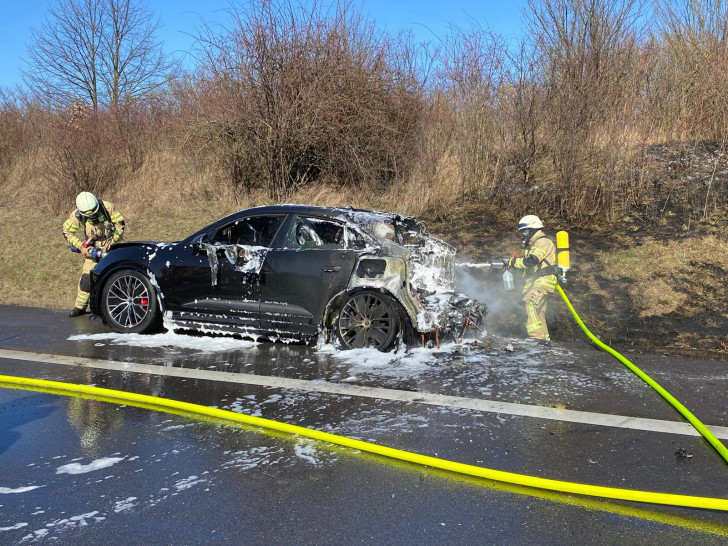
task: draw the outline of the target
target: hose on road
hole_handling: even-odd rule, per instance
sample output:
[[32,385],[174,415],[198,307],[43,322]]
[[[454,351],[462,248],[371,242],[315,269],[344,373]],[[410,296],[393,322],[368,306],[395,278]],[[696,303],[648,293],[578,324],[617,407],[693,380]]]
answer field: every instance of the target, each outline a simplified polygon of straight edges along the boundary
[[230,411],[164,398],[97,387],[23,377],[0,375],[0,387],[39,391],[53,394],[89,398],[111,403],[131,405],[203,420],[208,419],[220,420],[258,427],[309,438],[403,461],[484,479],[546,490],[619,500],[685,507],[728,511],[728,499],[692,496],[606,487],[555,480],[490,469],[410,452],[312,429]]
[[560,285],[557,285],[557,289],[577,323],[593,343],[614,357],[618,360],[655,390],[682,415],[685,419],[689,421],[693,426],[714,448],[727,463],[728,461],[728,450],[720,441],[698,418],[661,386],[648,375],[618,352],[602,342],[587,328],[577,313]]

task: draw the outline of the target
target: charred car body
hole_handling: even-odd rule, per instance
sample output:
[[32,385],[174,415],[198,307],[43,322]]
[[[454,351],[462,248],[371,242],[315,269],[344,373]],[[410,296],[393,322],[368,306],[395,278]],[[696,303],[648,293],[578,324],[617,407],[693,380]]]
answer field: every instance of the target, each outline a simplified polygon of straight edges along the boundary
[[241,334],[259,338],[312,342],[322,336],[337,338],[344,348],[374,347],[385,351],[399,339],[409,343],[439,342],[449,337],[459,341],[468,330],[476,331],[486,312],[485,306],[457,292],[453,284],[455,248],[430,235],[418,220],[394,214],[345,208],[328,208],[293,205],[277,205],[240,211],[217,221],[178,243],[127,242],[114,246],[92,271],[91,310],[117,331],[145,333],[160,328],[162,321],[167,328]]

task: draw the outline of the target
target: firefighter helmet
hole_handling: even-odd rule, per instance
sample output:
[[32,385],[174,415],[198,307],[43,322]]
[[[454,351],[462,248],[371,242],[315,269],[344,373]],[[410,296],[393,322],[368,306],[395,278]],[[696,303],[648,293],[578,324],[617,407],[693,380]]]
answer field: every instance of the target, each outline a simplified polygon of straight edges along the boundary
[[527,215],[522,218],[519,222],[518,230],[531,229],[536,230],[543,229],[543,224],[539,217],[535,215]]
[[76,199],[76,206],[78,211],[88,216],[92,215],[98,211],[99,205],[97,198],[93,194],[89,192],[84,191],[84,192],[79,193]]

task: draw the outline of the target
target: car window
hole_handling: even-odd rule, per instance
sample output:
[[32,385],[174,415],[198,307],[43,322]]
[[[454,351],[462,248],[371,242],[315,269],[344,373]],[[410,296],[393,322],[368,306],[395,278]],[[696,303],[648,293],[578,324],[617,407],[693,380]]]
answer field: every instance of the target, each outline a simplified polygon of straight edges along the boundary
[[346,229],[344,225],[337,222],[316,218],[299,216],[294,219],[288,239],[288,247],[299,249],[327,249],[346,248]]
[[283,216],[257,216],[238,220],[217,230],[212,239],[212,244],[227,245],[241,245],[250,246],[269,247],[284,218]]

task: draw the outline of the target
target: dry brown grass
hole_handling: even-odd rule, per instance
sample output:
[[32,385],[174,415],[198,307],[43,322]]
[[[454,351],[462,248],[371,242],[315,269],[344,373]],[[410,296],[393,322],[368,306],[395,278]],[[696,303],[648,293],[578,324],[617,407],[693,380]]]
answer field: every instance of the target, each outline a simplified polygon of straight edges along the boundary
[[716,292],[724,288],[725,282],[723,275],[712,273],[723,270],[728,249],[728,242],[711,235],[683,240],[659,241],[649,236],[640,247],[602,254],[597,260],[598,274],[603,279],[615,281],[625,279],[630,282],[629,293],[640,318],[657,317],[679,312],[684,315],[698,315],[703,308],[702,302],[710,300]]

